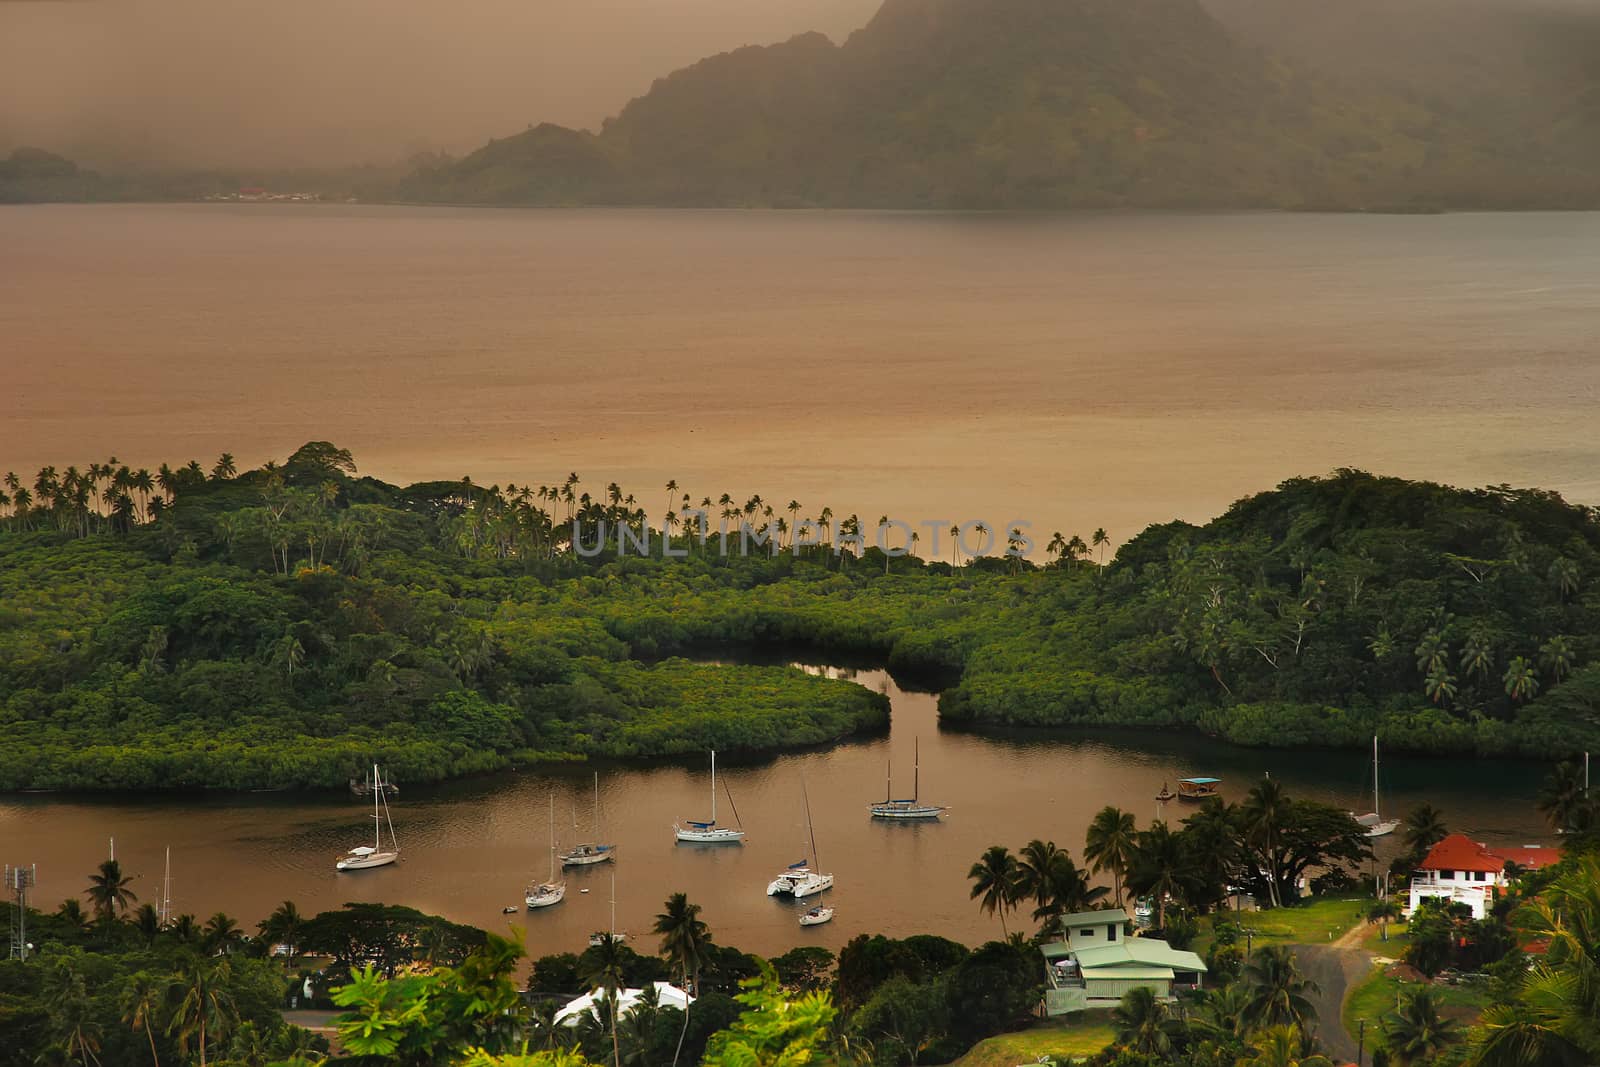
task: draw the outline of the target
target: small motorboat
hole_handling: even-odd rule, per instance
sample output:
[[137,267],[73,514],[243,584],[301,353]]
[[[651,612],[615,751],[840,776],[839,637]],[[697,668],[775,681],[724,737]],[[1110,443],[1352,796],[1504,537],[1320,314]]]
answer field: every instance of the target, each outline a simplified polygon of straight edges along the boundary
[[604,944],[608,937],[618,944],[627,943],[627,932],[614,932],[601,931],[590,934],[588,944],[592,947],[599,947]]
[[502,914],[516,914],[519,909],[515,906],[507,906],[502,909]]
[[1176,794],[1169,789],[1167,784],[1164,780],[1161,790],[1156,794],[1154,799],[1160,803],[1164,803],[1169,802],[1176,798]]
[[580,888],[580,894],[587,894],[591,891],[587,888]]
[[799,921],[800,926],[811,926],[824,924],[832,920],[834,916],[834,908],[827,906],[819,905],[808,910],[800,916]]

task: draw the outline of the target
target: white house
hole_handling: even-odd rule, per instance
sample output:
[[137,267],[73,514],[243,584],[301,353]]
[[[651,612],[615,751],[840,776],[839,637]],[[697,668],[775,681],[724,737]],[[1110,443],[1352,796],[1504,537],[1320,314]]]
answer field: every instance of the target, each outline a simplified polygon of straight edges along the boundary
[[[569,1002],[556,1015],[554,1020],[557,1025],[575,1025],[584,1016],[597,1008],[602,1018],[608,1017],[609,1012],[606,1006],[606,992],[602,989],[597,989]],[[684,1010],[695,999],[682,990],[667,982],[658,981],[653,984],[659,1005]],[[618,1003],[619,1017],[628,1015],[638,1004],[644,994],[644,989],[622,989],[619,994]]]
[[1560,850],[1535,845],[1490,847],[1458,833],[1449,835],[1434,845],[1412,876],[1409,889],[1408,915],[1425,900],[1437,899],[1454,904],[1464,904],[1471,908],[1473,919],[1482,919],[1492,906],[1500,889],[1508,885],[1507,864],[1514,864],[1523,870],[1536,870],[1560,860]]
[[1121,908],[1068,915],[1062,920],[1063,940],[1040,947],[1046,961],[1045,1011],[1052,1016],[1093,1008],[1114,1007],[1128,990],[1138,987],[1151,988],[1161,1000],[1170,1000],[1179,989],[1200,987],[1206,966],[1197,954],[1172,948],[1163,940],[1128,935],[1128,916]]

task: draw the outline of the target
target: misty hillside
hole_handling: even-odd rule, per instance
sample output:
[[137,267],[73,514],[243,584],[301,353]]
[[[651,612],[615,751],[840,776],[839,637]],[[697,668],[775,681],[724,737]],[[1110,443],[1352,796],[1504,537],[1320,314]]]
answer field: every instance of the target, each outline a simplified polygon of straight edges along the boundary
[[664,77],[594,134],[546,125],[492,143],[460,161],[419,170],[403,182],[398,195],[412,200],[551,204],[618,203],[931,207],[1208,206],[1325,206],[1400,209],[1437,206],[1577,206],[1598,200],[1591,170],[1600,127],[1592,68],[1560,33],[1496,31],[1492,13],[1429,42],[1428,24],[1452,25],[1445,0],[1359,0],[1331,9],[1312,0],[1181,0],[888,0],[869,24],[838,46],[816,33],[718,55]]

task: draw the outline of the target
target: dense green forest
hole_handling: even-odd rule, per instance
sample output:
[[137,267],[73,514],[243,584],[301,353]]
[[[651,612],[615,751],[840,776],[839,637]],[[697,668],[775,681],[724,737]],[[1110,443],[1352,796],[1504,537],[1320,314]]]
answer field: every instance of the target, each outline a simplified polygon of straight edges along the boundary
[[1600,27],[1592,11],[1553,11],[1531,5],[1426,0],[1348,5],[1178,0],[887,0],[871,21],[839,45],[816,33],[714,56],[663,77],[594,133],[540,123],[461,158],[421,167],[397,190],[401,199],[489,203],[880,207],[908,208],[1267,207],[1425,211],[1445,207],[1574,207],[1597,203],[1591,175],[1600,157],[1600,84],[1591,58]]
[[[663,559],[658,520],[652,556],[616,552],[615,526],[648,530],[644,504],[615,484],[589,493],[575,474],[556,486],[476,486],[470,479],[396,487],[359,475],[349,453],[316,441],[283,462],[239,473],[231,457],[148,473],[113,460],[4,478],[0,503],[0,788],[332,787],[378,758],[402,781],[432,780],[539,760],[680,755],[711,748],[750,752],[824,743],[887,724],[887,699],[863,687],[779,666],[745,665],[744,649],[873,658],[907,680],[941,688],[946,726],[1181,725],[1253,745],[1361,745],[1376,731],[1393,750],[1549,756],[1600,747],[1600,666],[1596,666],[1600,518],[1547,492],[1501,487],[1471,491],[1350,472],[1298,480],[1238,503],[1209,525],[1154,525],[1103,562],[1105,534],[1050,538],[1046,565],[1007,554],[935,560],[881,552],[859,518],[798,502],[656,490],[675,556]],[[743,523],[769,537],[766,551],[722,553],[718,525]]]

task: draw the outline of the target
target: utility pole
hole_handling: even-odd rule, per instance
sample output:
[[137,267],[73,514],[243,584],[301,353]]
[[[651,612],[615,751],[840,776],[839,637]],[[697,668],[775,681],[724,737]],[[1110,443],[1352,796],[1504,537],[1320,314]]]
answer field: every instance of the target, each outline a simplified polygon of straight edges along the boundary
[[7,865],[4,869],[4,881],[6,890],[11,894],[14,901],[10,923],[10,938],[9,959],[24,960],[28,958],[30,947],[27,941],[26,926],[29,892],[36,884],[36,864],[25,867]]
[[1363,1018],[1359,1020],[1358,1045],[1358,1054],[1356,1067],[1362,1067],[1364,1052],[1364,1034],[1366,1026],[1366,1020]]

